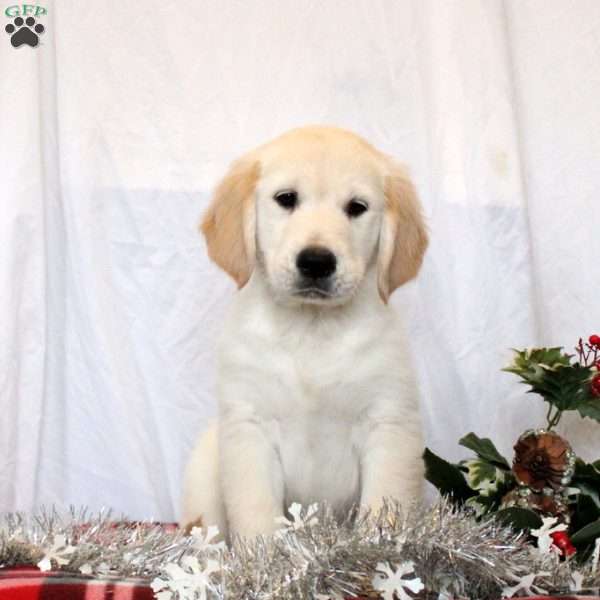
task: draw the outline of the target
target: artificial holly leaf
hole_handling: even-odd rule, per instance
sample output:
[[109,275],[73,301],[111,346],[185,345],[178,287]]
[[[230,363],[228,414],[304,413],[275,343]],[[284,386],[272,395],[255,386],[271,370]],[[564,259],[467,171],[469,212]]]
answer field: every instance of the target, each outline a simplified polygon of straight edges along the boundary
[[459,463],[459,468],[465,475],[466,480],[470,488],[480,491],[486,490],[495,482],[496,476],[496,467],[489,462],[479,459],[472,459],[468,460],[464,460]]
[[577,406],[577,409],[581,416],[590,418],[600,422],[600,398],[591,398]]
[[517,374],[524,383],[528,384],[531,388],[530,392],[542,395],[545,400],[560,410],[575,410],[585,404],[584,410],[587,416],[600,419],[600,412],[596,412],[596,407],[589,395],[589,382],[592,372],[590,366],[583,366],[578,363],[570,364],[571,356],[562,352],[562,348],[539,348],[521,351],[515,350],[515,355],[512,365],[502,370]]
[[469,498],[465,501],[465,505],[471,507],[474,511],[476,516],[479,517],[486,514],[490,512],[497,507],[497,502],[496,498],[491,496],[487,496],[477,495]]
[[592,497],[584,493],[580,493],[578,496],[577,504],[572,514],[570,526],[571,530],[577,531],[581,529],[596,520],[600,519],[600,507]]
[[492,496],[503,485],[506,479],[505,475],[505,471],[500,469],[488,461],[477,458],[477,459],[464,460],[459,463],[460,468],[465,474],[467,482],[470,488],[477,490],[483,496]]
[[586,463],[581,459],[577,457],[575,465],[575,470],[573,478],[574,482],[581,480],[596,482],[600,485],[600,471],[599,464],[597,467],[596,463]]
[[586,463],[578,457],[575,464],[575,470],[571,484],[579,489],[580,493],[587,494],[600,508],[600,464],[596,463]]
[[437,488],[442,495],[447,495],[457,502],[461,503],[477,493],[468,486],[463,474],[458,467],[446,461],[426,448],[423,455],[423,459],[425,464],[425,478]]
[[459,444],[475,452],[479,457],[504,468],[511,469],[507,461],[497,450],[492,441],[488,438],[479,438],[475,433],[471,432],[459,440]]
[[600,484],[589,483],[585,481],[581,481],[576,484],[580,493],[589,497],[596,505],[600,509]]
[[597,519],[579,530],[571,536],[572,543],[576,546],[585,546],[592,543],[596,538],[600,537],[600,519]]
[[532,386],[531,392],[541,394],[545,400],[561,410],[575,410],[585,404],[589,404],[589,397],[587,389],[591,371],[589,367],[584,367],[578,364],[574,364],[567,368],[563,368],[556,370],[544,370],[541,380]]
[[502,509],[494,514],[494,517],[500,521],[503,525],[509,525],[516,530],[529,530],[539,528],[542,526],[542,519],[537,513],[529,509],[517,507],[512,507],[510,508]]
[[562,347],[556,347],[552,348],[533,348],[520,351],[513,348],[515,354],[512,364],[502,370],[519,375],[525,382],[532,384],[541,380],[545,371],[556,371],[562,367],[570,365],[570,355],[562,353]]

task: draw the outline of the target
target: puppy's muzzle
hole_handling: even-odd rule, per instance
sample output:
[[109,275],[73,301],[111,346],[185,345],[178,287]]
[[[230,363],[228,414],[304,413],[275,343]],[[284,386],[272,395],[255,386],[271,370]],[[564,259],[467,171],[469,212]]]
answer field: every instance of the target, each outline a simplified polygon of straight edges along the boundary
[[297,256],[296,265],[299,272],[306,280],[316,281],[325,279],[329,277],[335,272],[337,260],[335,255],[327,248],[316,246],[304,248]]
[[296,265],[299,275],[296,285],[295,294],[312,301],[318,301],[330,299],[333,296],[331,291],[333,276],[336,270],[337,262],[336,256],[328,248],[317,246],[313,246],[303,249],[297,256],[296,261]]

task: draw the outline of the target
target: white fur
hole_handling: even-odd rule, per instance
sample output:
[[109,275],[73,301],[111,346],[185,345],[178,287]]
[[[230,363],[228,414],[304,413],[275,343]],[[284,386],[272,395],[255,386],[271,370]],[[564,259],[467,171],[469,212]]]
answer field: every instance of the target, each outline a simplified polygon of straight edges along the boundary
[[[385,215],[382,162],[347,140],[332,140],[317,152],[290,140],[259,149],[255,155],[261,164],[261,175],[255,191],[255,212],[249,220],[256,245],[256,262],[249,280],[236,295],[219,344],[217,390],[219,406],[219,420],[203,435],[193,453],[186,474],[182,523],[190,523],[201,517],[204,525],[217,524],[224,534],[270,534],[276,527],[275,520],[293,502],[328,501],[340,515],[356,503],[378,510],[385,496],[407,503],[419,498],[423,476],[421,431],[415,383],[407,352],[407,338],[396,314],[381,298],[378,289],[378,254]],[[315,243],[331,248],[339,260],[330,299],[299,298],[294,295],[295,257],[302,248]],[[273,201],[273,192],[285,186],[299,190],[300,205],[293,212],[285,211]],[[345,201],[357,195],[369,202],[369,212],[350,220],[344,212]]]

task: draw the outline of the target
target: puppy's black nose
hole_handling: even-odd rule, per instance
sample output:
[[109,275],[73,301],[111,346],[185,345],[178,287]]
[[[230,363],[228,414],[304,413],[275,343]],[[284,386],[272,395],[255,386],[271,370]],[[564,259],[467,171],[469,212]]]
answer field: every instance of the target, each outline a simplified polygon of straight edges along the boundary
[[314,279],[327,277],[336,271],[336,256],[327,248],[316,246],[305,248],[298,254],[296,264],[298,269],[303,276]]

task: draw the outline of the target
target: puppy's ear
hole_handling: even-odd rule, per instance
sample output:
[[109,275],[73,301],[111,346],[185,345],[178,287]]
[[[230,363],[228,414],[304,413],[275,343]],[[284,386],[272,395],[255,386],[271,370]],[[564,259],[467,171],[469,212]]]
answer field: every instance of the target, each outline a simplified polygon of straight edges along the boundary
[[201,230],[205,237],[210,258],[236,281],[239,288],[243,287],[248,281],[254,268],[255,258],[255,189],[260,173],[260,164],[250,157],[243,157],[232,164],[229,171],[216,188],[210,205],[202,220]]
[[421,212],[421,208],[414,186],[403,168],[393,162],[391,168],[385,179],[385,211],[379,243],[378,268],[378,287],[381,298],[386,304],[392,292],[398,287],[416,276],[420,268],[428,242],[428,236]]

